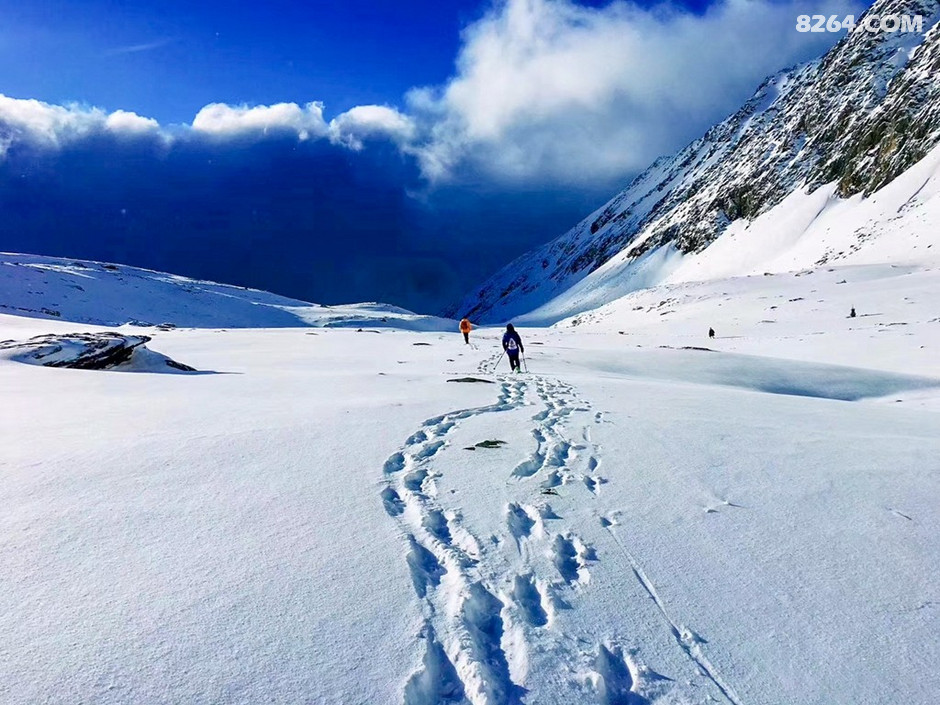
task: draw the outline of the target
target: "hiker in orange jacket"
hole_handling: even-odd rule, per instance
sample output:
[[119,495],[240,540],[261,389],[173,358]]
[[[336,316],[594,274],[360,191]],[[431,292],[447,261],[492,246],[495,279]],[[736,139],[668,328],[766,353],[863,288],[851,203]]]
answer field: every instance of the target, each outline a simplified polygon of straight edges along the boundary
[[472,326],[468,318],[464,317],[459,324],[459,329],[464,336],[465,344],[469,344],[469,334],[472,329]]

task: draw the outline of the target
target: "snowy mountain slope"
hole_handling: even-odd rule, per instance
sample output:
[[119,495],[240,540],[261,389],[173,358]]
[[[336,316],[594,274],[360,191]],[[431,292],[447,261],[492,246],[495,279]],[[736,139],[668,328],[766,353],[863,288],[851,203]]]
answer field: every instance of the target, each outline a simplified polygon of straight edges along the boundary
[[558,239],[510,264],[451,310],[457,316],[468,312],[479,320],[503,320],[532,310],[562,293],[617,256],[638,262],[636,287],[643,285],[642,257],[666,246],[683,253],[701,253],[734,223],[741,227],[796,193],[813,192],[826,185],[840,198],[872,194],[924,158],[940,139],[940,32],[935,25],[940,15],[938,0],[879,0],[868,12],[876,14],[920,14],[925,17],[924,34],[852,32],[820,60],[770,77],[739,111],[672,157],[658,160],[623,192]]
[[669,244],[636,258],[628,251],[617,254],[605,264],[539,308],[519,316],[517,320],[531,324],[547,324],[597,309],[641,288],[731,277],[886,263],[922,268],[940,268],[940,156],[940,145],[919,162],[869,198],[858,194],[846,200],[835,196],[836,184],[826,185],[809,194],[798,190],[752,221],[736,220],[705,251],[684,255]]
[[[323,329],[152,330],[154,349],[214,375],[155,375],[49,368],[0,359],[0,385],[15,402],[0,410],[4,454],[0,466],[0,634],[0,703],[126,702],[495,704],[776,705],[933,704],[940,684],[934,569],[940,559],[940,515],[937,510],[940,400],[940,271],[882,265],[674,284],[640,292],[552,329],[523,329],[529,374],[490,374],[499,356],[498,331],[476,330],[468,347],[457,333]],[[58,320],[0,315],[2,328],[18,340],[98,328]],[[447,384],[466,375],[491,380],[494,384]]]
[[324,306],[287,298],[266,292],[120,265],[32,255],[1,253],[0,258],[0,312],[110,326],[128,324],[154,326],[166,323],[182,327],[231,328],[248,327],[345,326],[394,327],[417,330],[454,330],[456,323],[444,319],[418,315],[394,306],[376,303]]

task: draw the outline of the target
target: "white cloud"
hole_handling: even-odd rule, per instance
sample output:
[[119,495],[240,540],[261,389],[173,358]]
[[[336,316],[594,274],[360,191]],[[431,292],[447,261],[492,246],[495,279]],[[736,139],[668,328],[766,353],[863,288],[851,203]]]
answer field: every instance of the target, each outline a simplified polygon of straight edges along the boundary
[[111,134],[127,136],[136,136],[151,134],[169,138],[156,121],[130,112],[119,110],[110,114],[99,108],[74,105],[55,105],[36,100],[11,98],[0,94],[0,143],[3,147],[0,151],[0,159],[4,156],[12,145],[21,142],[45,148],[57,148],[69,143],[96,134]]
[[224,141],[247,137],[257,139],[278,135],[293,135],[300,140],[328,139],[335,144],[354,150],[362,149],[367,139],[386,139],[404,148],[414,136],[417,130],[411,118],[390,107],[373,105],[359,106],[341,114],[328,123],[323,118],[323,103],[311,102],[303,106],[293,103],[253,106],[214,103],[201,108],[190,125],[177,125],[167,129],[153,119],[120,109],[110,113],[99,108],[76,105],[55,105],[35,100],[13,99],[0,94],[0,159],[6,156],[11,146],[21,142],[52,149],[95,134],[109,134],[127,137],[156,137],[168,144],[176,139],[191,136]]
[[411,118],[388,106],[367,105],[355,107],[331,120],[329,127],[331,140],[335,143],[343,144],[352,149],[359,150],[363,148],[365,139],[377,138],[390,140],[400,145],[405,145],[415,138],[416,126]]
[[268,106],[233,106],[221,103],[213,103],[202,108],[191,123],[194,131],[219,137],[248,136],[246,135],[263,136],[279,133],[293,132],[302,140],[327,136],[329,128],[323,117],[323,103],[311,102],[302,107],[295,103],[280,103]]
[[101,129],[106,119],[106,115],[101,109],[72,106],[59,106],[32,99],[15,99],[0,94],[0,132],[11,143],[21,140],[47,147],[56,147],[65,142],[83,137]]
[[143,134],[147,134],[160,133],[161,129],[159,123],[153,119],[140,116],[133,112],[119,110],[108,115],[105,121],[105,127],[112,132],[138,135]]
[[[797,33],[794,20],[806,9],[798,0],[726,0],[699,17],[662,6],[646,9],[619,1],[601,9],[584,7],[567,0],[506,0],[465,31],[455,75],[444,87],[414,90],[408,103],[430,134],[418,152],[424,172],[430,179],[447,179],[467,168],[500,178],[568,183],[599,181],[641,169],[659,154],[670,152],[737,107],[765,76],[788,64],[823,52],[836,36]],[[827,14],[859,14],[855,0],[822,0],[812,11]]]

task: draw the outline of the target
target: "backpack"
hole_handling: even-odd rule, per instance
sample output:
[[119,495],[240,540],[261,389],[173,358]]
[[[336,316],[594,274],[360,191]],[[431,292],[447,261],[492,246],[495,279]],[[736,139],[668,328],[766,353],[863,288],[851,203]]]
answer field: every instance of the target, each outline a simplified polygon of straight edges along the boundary
[[507,344],[507,350],[510,351],[514,351],[518,350],[518,345],[515,339],[514,338],[510,338]]

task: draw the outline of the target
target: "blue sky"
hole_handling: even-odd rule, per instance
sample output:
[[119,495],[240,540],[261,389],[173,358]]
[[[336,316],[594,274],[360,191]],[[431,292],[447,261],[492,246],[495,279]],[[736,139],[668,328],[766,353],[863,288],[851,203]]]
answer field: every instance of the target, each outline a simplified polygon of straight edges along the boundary
[[378,298],[427,311],[443,306],[520,253],[559,234],[609,198],[656,157],[678,149],[743,103],[767,74],[823,53],[839,35],[796,33],[795,16],[803,12],[858,13],[860,4],[846,0],[745,0],[689,5],[532,0],[375,2],[256,2],[0,0],[0,249],[119,261],[264,288],[325,303]]
[[292,2],[285,0],[258,2],[107,0],[0,0],[0,73],[6,95],[35,98],[54,103],[81,101],[108,108],[130,110],[167,122],[188,122],[202,106],[212,102],[252,103],[305,102],[315,96],[337,113],[359,104],[399,102],[409,87],[445,81],[452,69],[461,27],[482,14],[478,0],[414,0],[404,3],[353,0],[330,2]]
[[[305,102],[315,96],[335,114],[364,103],[397,104],[411,87],[443,83],[452,72],[462,29],[482,16],[491,3],[478,0],[409,0],[403,3],[368,0],[235,2],[215,0],[189,1],[117,0],[0,0],[0,73],[6,95],[41,99],[50,103],[83,102],[108,108],[130,110],[166,123],[188,122],[203,105],[214,102],[267,104],[286,101]],[[705,0],[687,0],[680,5],[697,13],[709,4]],[[585,7],[602,7],[602,0],[580,2]]]

